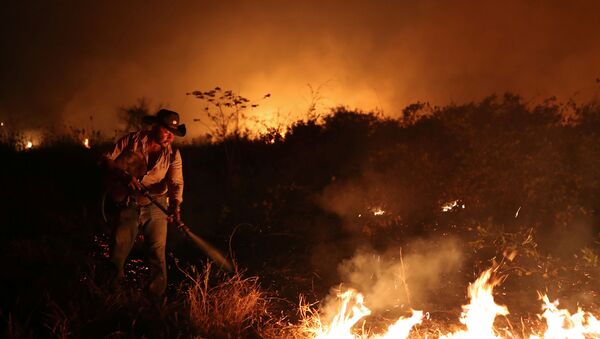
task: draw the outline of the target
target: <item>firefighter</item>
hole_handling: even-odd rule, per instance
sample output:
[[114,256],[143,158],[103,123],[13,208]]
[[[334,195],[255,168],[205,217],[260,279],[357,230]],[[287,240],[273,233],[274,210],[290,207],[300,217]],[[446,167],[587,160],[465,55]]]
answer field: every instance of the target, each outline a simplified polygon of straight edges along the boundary
[[[180,123],[179,113],[161,108],[155,115],[143,116],[143,122],[151,128],[130,133],[119,140],[111,151],[102,156],[101,162],[113,178],[118,178],[116,187],[121,187],[120,194],[118,189],[113,191],[117,207],[117,215],[110,253],[110,260],[116,270],[113,286],[119,286],[124,276],[124,265],[139,232],[143,234],[148,250],[148,262],[151,272],[151,278],[147,288],[152,295],[159,296],[163,295],[167,285],[167,277],[165,253],[168,221],[178,222],[180,218],[180,207],[183,200],[183,191],[184,185],[181,153],[172,145],[175,136],[183,137],[186,133],[186,126]],[[169,214],[175,220],[169,220],[163,212],[140,193],[142,189],[147,189],[155,200],[168,207]]]

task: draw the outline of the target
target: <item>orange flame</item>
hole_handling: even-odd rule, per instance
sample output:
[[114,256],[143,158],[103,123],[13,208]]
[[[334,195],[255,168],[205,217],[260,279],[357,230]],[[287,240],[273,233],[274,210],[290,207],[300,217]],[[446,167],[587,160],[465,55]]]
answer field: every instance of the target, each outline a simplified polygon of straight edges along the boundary
[[474,339],[493,338],[498,338],[494,330],[493,324],[497,315],[506,315],[509,313],[507,307],[498,305],[495,303],[492,292],[494,287],[498,284],[498,280],[491,280],[492,267],[482,273],[478,279],[472,284],[470,284],[468,291],[471,301],[469,305],[464,305],[460,320],[467,327],[467,331],[459,331],[440,337],[443,338],[470,338]]
[[[541,317],[546,318],[547,329],[544,334],[544,339],[565,339],[593,337],[596,338],[600,337],[600,321],[595,318],[591,313],[585,312],[579,308],[577,313],[571,315],[568,310],[558,308],[558,301],[550,302],[546,294],[541,297],[543,303],[542,308],[544,311]],[[531,334],[530,339],[536,339],[540,337]]]
[[[338,295],[341,300],[338,312],[329,325],[324,325],[316,313],[310,323],[314,325],[306,331],[314,338],[324,339],[367,338],[384,339],[407,338],[414,327],[423,321],[423,311],[414,311],[411,317],[401,317],[382,334],[367,334],[364,328],[352,331],[354,326],[362,319],[372,313],[365,305],[363,295],[352,289]],[[508,307],[494,303],[493,290],[500,280],[492,279],[493,267],[482,273],[476,281],[469,285],[468,292],[470,299],[470,303],[463,306],[463,311],[459,320],[466,326],[466,330],[460,330],[440,336],[439,338],[461,339],[465,338],[472,339],[501,338],[494,326],[494,322],[497,316],[504,316],[509,314]],[[558,301],[550,302],[546,295],[539,295],[543,302],[542,308],[543,312],[538,318],[545,318],[547,330],[542,334],[544,339],[569,339],[600,338],[600,321],[593,315],[580,309],[574,314],[570,314],[568,310],[558,308]],[[507,338],[513,338],[522,337],[507,330],[502,335]],[[539,339],[543,337],[536,334],[530,334],[529,339]],[[532,328],[529,333],[537,333]]]
[[[364,333],[358,333],[352,329],[363,318],[371,314],[371,312],[364,304],[364,299],[363,295],[351,289],[337,295],[341,302],[338,313],[334,317],[329,325],[323,325],[319,319],[313,319],[312,323],[317,324],[317,328],[310,329],[306,332],[313,334],[313,338],[322,339],[344,339],[365,338],[368,336]],[[373,336],[373,338],[388,339],[407,338],[413,326],[421,323],[423,316],[423,311],[413,311],[412,316],[407,318],[401,317],[387,329],[385,334]]]
[[393,325],[389,326],[388,330],[384,335],[379,338],[383,339],[388,339],[407,338],[412,328],[416,325],[421,323],[423,318],[423,311],[413,311],[413,315],[408,318],[400,317]]
[[362,318],[372,313],[364,304],[364,298],[362,294],[358,293],[354,289],[350,289],[338,295],[338,298],[342,299],[340,310],[333,319],[330,325],[318,330],[315,334],[315,338],[320,339],[331,339],[354,338],[351,328]]

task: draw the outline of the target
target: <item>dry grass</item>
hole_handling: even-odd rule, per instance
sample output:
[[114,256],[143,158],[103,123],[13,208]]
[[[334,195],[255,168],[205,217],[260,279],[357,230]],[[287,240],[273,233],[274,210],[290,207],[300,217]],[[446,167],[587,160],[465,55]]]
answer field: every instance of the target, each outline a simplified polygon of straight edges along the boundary
[[29,322],[8,313],[7,327],[3,334],[8,338],[28,337],[37,331],[52,338],[85,337],[91,336],[108,337],[115,336],[167,338],[174,337],[197,338],[264,338],[287,337],[281,334],[287,325],[283,323],[283,316],[270,314],[274,300],[260,287],[258,276],[246,277],[238,271],[232,274],[216,269],[210,263],[205,266],[187,266],[181,270],[187,278],[166,298],[157,300],[151,298],[137,285],[127,285],[117,290],[111,290],[102,285],[98,285],[92,277],[81,282],[80,290],[73,291],[71,302],[59,301],[47,295],[43,313],[43,328],[29,331]]
[[327,324],[324,324],[320,313],[315,307],[315,303],[311,304],[306,301],[303,296],[300,296],[300,301],[298,311],[300,318],[299,324],[291,325],[288,329],[289,337],[296,339],[314,338]]
[[219,271],[213,271],[210,262],[200,272],[193,266],[190,273],[185,273],[192,282],[190,286],[184,288],[182,292],[185,296],[184,304],[189,311],[189,323],[194,334],[209,337],[227,338],[231,337],[250,336],[263,337],[265,333],[270,331],[271,316],[268,309],[269,301],[265,293],[261,289],[257,277],[244,278],[240,272],[229,275]]

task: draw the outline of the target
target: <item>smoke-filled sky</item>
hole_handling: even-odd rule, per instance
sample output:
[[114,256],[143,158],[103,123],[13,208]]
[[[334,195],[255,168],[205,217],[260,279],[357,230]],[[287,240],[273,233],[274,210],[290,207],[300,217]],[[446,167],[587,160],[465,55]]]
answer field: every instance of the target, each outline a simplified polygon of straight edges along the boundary
[[380,109],[389,116],[397,116],[407,104],[417,101],[428,101],[435,105],[476,100],[491,94],[513,91],[530,100],[541,100],[553,95],[563,98],[590,99],[598,95],[600,87],[596,80],[600,75],[600,1],[511,0],[507,1],[288,1],[58,1],[11,1],[4,3],[0,17],[0,35],[3,47],[0,56],[0,119],[14,123],[48,125],[68,124],[110,131],[115,128],[117,107],[135,103],[138,98],[147,97],[154,107],[160,104],[180,112],[192,135],[200,133],[205,127],[192,119],[201,117],[203,106],[198,100],[184,94],[195,89],[208,90],[218,85],[254,100],[270,92],[272,97],[261,102],[255,113],[274,123],[300,118],[307,110],[311,100],[309,84],[320,91],[319,109],[340,105],[367,110]]

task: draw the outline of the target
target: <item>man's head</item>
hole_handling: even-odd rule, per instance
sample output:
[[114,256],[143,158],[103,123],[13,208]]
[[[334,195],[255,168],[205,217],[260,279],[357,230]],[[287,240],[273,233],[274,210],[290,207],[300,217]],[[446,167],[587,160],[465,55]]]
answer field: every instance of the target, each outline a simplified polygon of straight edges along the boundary
[[156,143],[160,144],[162,148],[165,148],[173,142],[174,138],[174,134],[169,130],[159,124],[153,124],[151,131],[151,137]]
[[179,136],[184,136],[186,133],[186,128],[184,124],[180,124],[179,114],[173,111],[162,109],[155,114],[143,117],[142,121],[147,124],[151,124],[152,128],[151,132],[153,139],[163,147],[167,147],[174,139],[174,135]]

